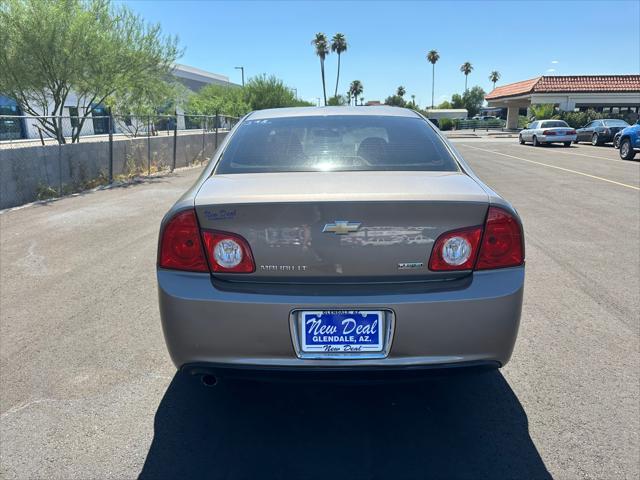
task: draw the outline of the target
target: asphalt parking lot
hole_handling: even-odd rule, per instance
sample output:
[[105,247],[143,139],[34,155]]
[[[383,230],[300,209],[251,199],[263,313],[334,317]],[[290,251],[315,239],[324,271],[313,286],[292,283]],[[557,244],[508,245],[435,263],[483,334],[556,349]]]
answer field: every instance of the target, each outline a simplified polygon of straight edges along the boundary
[[613,148],[581,145],[568,148],[519,146],[516,139],[456,139],[454,143],[479,176],[516,206],[524,220],[527,252],[527,279],[522,324],[514,356],[503,370],[485,375],[374,385],[231,382],[209,390],[176,374],[166,352],[158,317],[154,269],[158,226],[163,213],[194,180],[201,169],[184,170],[131,187],[100,191],[0,214],[0,477],[8,479],[171,478],[484,478],[637,479],[640,475],[640,161],[621,161]]

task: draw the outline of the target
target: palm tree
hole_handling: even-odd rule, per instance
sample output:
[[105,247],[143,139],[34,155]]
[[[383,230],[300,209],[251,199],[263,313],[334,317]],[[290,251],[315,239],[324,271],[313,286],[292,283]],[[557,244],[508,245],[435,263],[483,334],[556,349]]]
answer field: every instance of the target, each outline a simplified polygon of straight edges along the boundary
[[320,58],[321,68],[321,74],[323,87],[324,105],[327,106],[326,89],[325,81],[324,62],[326,57],[329,53],[329,47],[327,38],[324,33],[317,33],[311,43],[314,45],[316,55]]
[[471,63],[467,61],[460,66],[460,70],[465,76],[465,93],[467,90],[467,85],[468,75],[472,72],[473,68],[472,64]]
[[354,105],[358,106],[357,100],[359,95],[360,96],[363,92],[363,87],[362,83],[358,80],[351,81],[350,90],[351,95],[354,99]]
[[493,88],[495,91],[495,85],[497,81],[501,78],[501,74],[497,71],[492,71],[489,76],[489,80],[493,83]]
[[401,86],[399,86],[396,93],[398,96],[403,97],[406,92],[406,91],[405,87]]
[[338,63],[336,83],[334,97],[337,97],[338,88],[340,72],[341,58],[341,54],[347,51],[348,45],[345,36],[341,33],[337,33],[332,37],[331,47],[331,51],[337,53],[338,57]]
[[430,51],[429,51],[426,58],[432,65],[432,110],[434,107],[434,95],[435,75],[435,64],[439,59],[440,58],[439,54],[436,50],[432,50]]

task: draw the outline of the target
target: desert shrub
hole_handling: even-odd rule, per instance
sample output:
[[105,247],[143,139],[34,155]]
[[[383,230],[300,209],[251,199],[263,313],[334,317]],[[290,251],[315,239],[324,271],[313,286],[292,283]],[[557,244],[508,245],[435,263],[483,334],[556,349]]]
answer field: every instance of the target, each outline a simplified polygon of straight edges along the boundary
[[439,119],[439,127],[441,131],[451,130],[453,128],[453,124],[454,124],[452,120],[448,118],[443,118]]

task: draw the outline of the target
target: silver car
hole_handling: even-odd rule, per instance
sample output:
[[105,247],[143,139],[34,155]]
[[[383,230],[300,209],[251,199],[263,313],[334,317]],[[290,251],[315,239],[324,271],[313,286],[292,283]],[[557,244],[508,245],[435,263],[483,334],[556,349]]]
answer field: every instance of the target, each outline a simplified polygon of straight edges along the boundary
[[162,221],[159,240],[157,274],[161,318],[168,350],[177,368],[201,375],[206,385],[215,383],[216,376],[248,369],[282,369],[308,373],[321,370],[403,370],[420,368],[477,366],[497,369],[509,362],[519,328],[524,282],[524,248],[522,224],[513,207],[478,179],[456,151],[425,118],[410,110],[392,107],[329,107],[263,110],[249,114],[231,131],[197,182],[173,206]]
[[519,137],[520,145],[529,142],[536,146],[554,143],[561,143],[566,147],[570,147],[572,142],[575,142],[577,138],[576,130],[571,127],[563,120],[541,120],[533,122],[520,132]]

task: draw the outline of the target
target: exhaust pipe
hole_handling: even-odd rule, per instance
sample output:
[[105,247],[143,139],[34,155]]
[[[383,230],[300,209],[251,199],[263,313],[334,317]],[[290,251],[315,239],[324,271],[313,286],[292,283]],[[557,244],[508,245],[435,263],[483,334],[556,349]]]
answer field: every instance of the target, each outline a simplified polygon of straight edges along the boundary
[[214,387],[217,383],[217,379],[214,375],[208,374],[206,374],[201,376],[201,380],[202,384],[206,387]]

